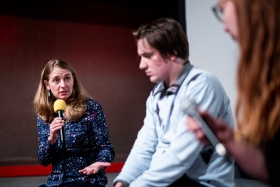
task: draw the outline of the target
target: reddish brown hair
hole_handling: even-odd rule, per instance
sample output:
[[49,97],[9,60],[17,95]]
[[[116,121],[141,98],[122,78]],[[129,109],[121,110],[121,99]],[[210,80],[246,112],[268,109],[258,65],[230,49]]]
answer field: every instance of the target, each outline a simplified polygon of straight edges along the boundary
[[237,119],[237,128],[242,138],[244,138],[254,145],[267,142],[273,138],[280,127],[280,0],[233,0],[234,4],[235,4],[239,30],[239,38],[240,54],[241,54],[238,66],[237,79],[237,85],[238,89],[236,115]]

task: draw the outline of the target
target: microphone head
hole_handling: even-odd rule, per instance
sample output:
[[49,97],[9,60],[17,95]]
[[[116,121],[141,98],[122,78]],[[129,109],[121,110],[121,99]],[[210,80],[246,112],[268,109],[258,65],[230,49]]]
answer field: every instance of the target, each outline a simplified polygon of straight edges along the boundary
[[64,100],[59,99],[55,101],[54,104],[54,111],[56,112],[60,110],[60,111],[64,111],[65,113],[66,109],[66,104]]
[[183,112],[189,115],[193,115],[196,111],[197,105],[194,101],[190,100],[184,100],[181,105],[181,110],[182,108]]

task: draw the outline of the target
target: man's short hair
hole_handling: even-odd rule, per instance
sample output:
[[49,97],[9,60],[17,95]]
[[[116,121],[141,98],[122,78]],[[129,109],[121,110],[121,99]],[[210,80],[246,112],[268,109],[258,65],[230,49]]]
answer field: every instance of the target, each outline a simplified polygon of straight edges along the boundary
[[158,50],[163,57],[167,57],[169,55],[174,55],[185,60],[188,60],[189,56],[189,46],[187,37],[180,24],[176,20],[169,18],[163,18],[156,20],[149,24],[145,24],[139,27],[139,29],[133,32],[133,35],[136,41],[140,40],[141,39],[146,39],[150,46]]

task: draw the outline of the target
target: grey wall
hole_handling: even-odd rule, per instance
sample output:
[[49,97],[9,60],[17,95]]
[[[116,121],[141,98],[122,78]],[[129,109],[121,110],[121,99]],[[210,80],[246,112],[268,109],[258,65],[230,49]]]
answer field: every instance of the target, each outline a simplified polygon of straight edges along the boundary
[[225,31],[224,32],[223,24],[217,20],[213,13],[211,9],[214,4],[217,3],[217,0],[186,0],[186,11],[187,29],[187,33],[190,45],[190,59],[191,63],[197,66],[207,70],[211,72],[216,75],[221,82],[225,89],[231,101],[232,108],[233,110],[235,106],[236,96],[236,72],[238,57],[238,52],[237,45]]

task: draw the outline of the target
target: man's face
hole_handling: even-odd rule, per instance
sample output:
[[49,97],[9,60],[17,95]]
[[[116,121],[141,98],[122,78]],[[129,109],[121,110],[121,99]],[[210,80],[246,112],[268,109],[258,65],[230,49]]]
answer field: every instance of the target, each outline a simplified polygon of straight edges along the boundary
[[145,70],[146,75],[149,77],[151,82],[156,83],[164,82],[169,78],[169,74],[171,70],[171,68],[170,64],[167,59],[163,58],[157,49],[151,47],[145,38],[141,39],[137,42],[137,51],[140,58],[140,62],[139,67],[141,70]]

